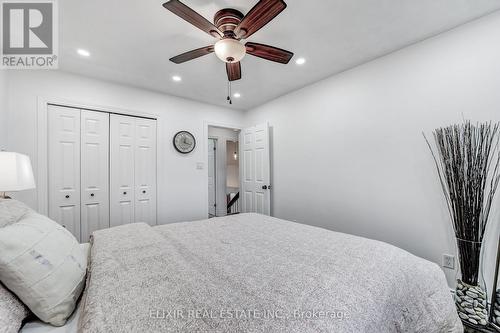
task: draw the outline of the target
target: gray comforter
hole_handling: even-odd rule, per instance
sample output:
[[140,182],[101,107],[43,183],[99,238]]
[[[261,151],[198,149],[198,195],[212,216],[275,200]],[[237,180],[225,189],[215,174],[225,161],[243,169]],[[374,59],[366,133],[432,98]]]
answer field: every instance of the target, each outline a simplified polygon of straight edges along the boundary
[[330,231],[255,214],[242,214],[222,218],[152,227],[145,224],[133,224],[96,232],[93,236],[90,271],[79,326],[79,332],[368,332],[462,332],[463,328],[459,320],[443,273],[438,266],[385,243]]

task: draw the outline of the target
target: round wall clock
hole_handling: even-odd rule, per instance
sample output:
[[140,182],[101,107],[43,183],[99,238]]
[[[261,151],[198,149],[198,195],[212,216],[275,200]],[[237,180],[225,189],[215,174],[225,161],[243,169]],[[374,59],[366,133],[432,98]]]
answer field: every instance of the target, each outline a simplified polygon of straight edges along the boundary
[[187,131],[180,131],[174,135],[173,142],[175,149],[179,152],[183,154],[187,154],[193,151],[196,145],[196,141],[194,135]]

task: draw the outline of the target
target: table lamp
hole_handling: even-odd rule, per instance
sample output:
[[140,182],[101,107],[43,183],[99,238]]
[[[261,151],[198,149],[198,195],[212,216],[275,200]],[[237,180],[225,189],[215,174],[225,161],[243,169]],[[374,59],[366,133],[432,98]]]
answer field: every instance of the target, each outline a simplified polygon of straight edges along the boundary
[[36,188],[30,159],[27,155],[11,152],[0,152],[0,199],[4,199],[8,198],[5,194],[5,192],[26,190]]

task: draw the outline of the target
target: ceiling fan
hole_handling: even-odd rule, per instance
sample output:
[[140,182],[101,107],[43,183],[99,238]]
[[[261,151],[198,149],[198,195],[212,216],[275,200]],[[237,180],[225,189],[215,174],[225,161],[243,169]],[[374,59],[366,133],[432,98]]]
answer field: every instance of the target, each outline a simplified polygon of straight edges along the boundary
[[220,39],[215,44],[183,53],[170,59],[174,63],[179,64],[215,52],[218,58],[226,63],[226,70],[229,81],[241,80],[241,66],[240,62],[243,58],[247,54],[283,64],[287,64],[293,56],[292,52],[264,44],[249,42],[243,45],[240,40],[248,38],[272,20],[286,8],[286,3],[281,0],[261,0],[244,16],[240,11],[230,8],[219,10],[215,15],[213,24],[189,7],[178,0],[170,0],[162,5],[168,10],[200,29],[214,37]]

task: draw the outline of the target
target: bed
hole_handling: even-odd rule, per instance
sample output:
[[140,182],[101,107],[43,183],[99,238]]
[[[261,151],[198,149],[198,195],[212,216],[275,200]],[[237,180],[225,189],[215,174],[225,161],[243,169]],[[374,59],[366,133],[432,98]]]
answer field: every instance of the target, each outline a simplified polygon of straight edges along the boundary
[[78,332],[375,332],[462,332],[463,328],[458,317],[443,273],[437,265],[385,243],[255,214],[240,214],[201,221],[180,223],[151,227],[145,224],[132,224],[95,232],[92,241],[90,270],[85,291],[80,305]]

